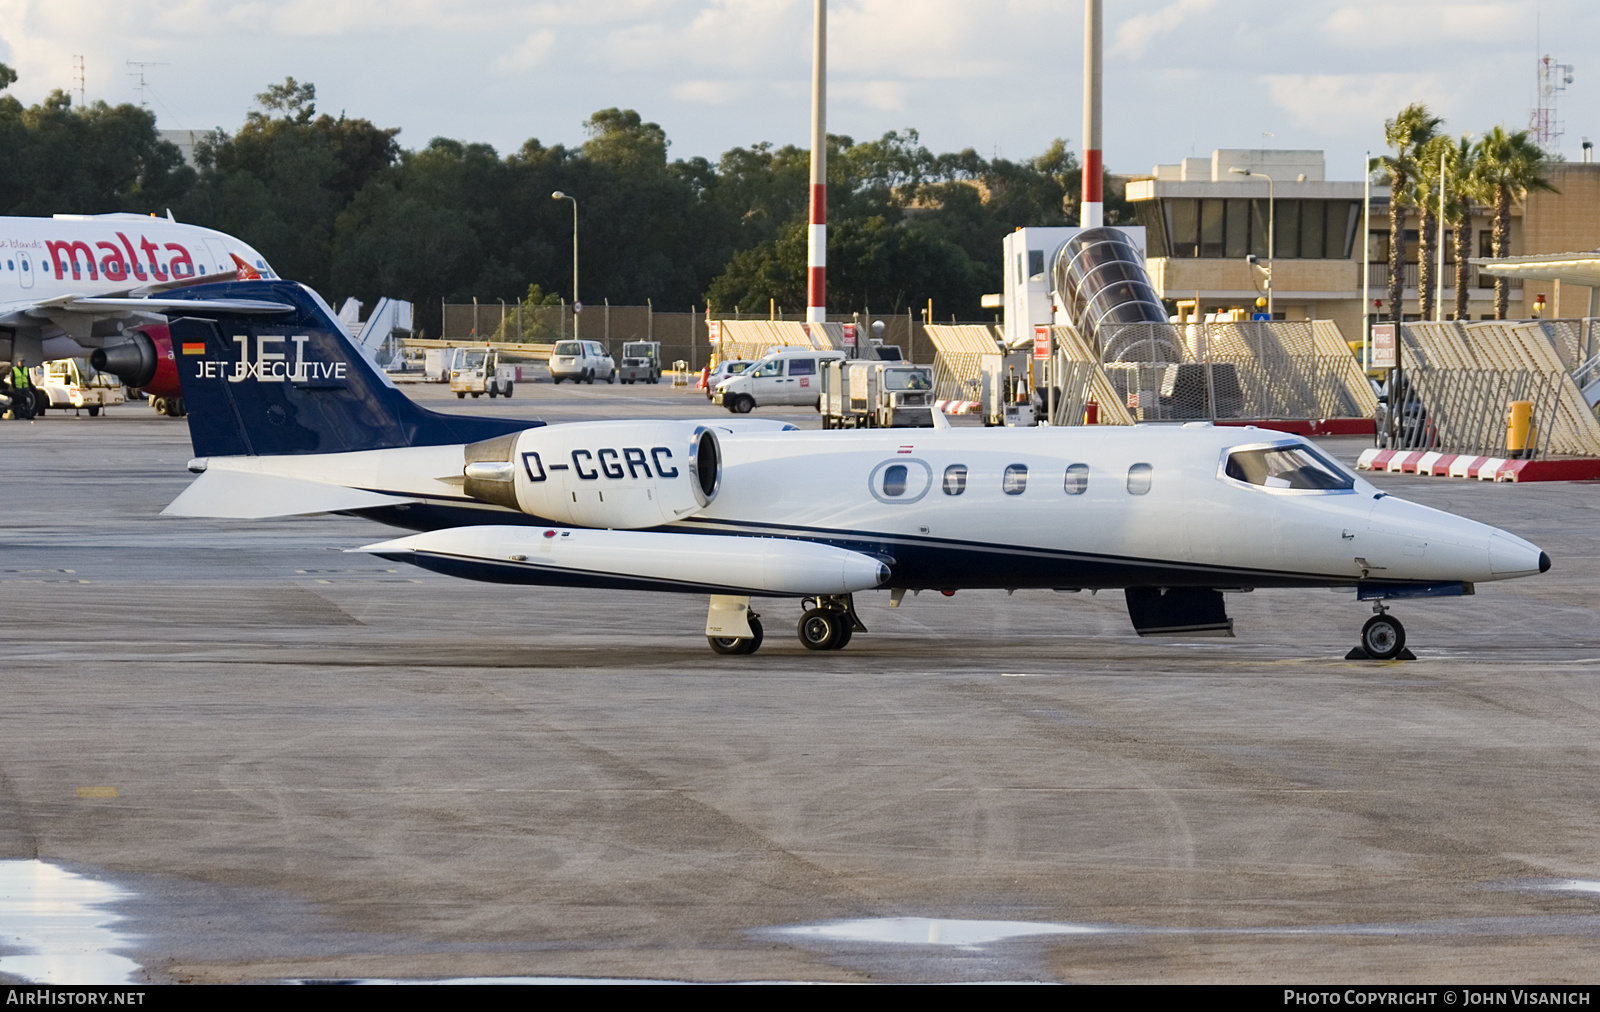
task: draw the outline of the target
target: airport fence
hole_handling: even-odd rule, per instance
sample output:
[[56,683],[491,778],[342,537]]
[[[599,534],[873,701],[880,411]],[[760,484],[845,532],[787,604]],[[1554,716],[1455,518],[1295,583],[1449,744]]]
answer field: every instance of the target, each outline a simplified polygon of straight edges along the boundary
[[[440,340],[459,343],[494,342],[498,343],[544,345],[571,338],[599,341],[612,356],[619,356],[623,342],[660,340],[664,366],[682,359],[694,372],[707,365],[717,348],[710,341],[708,320],[785,320],[782,315],[713,312],[711,316],[696,307],[687,312],[660,312],[648,303],[644,306],[587,304],[575,315],[570,304],[531,307],[497,301],[466,303],[441,303],[443,325]],[[906,359],[924,362],[933,360],[933,349],[922,321],[905,315],[828,314],[828,322],[859,324],[869,336],[871,322],[882,321],[882,343],[899,346]],[[766,348],[739,347],[741,353],[765,352]],[[786,319],[792,321],[800,318],[791,313]]]
[[1390,449],[1424,450],[1492,457],[1508,457],[1508,405],[1515,400],[1532,402],[1533,431],[1524,457],[1546,457],[1558,445],[1560,409],[1566,373],[1484,368],[1417,368],[1400,373],[1392,399],[1404,408],[1379,414],[1380,441]]
[[1141,421],[1186,420],[1371,418],[1378,406],[1374,393],[1335,325],[1327,321],[1244,321],[1216,323],[1102,325],[1098,333],[1102,342],[1101,365],[1126,407]]
[[1599,336],[1588,320],[1537,320],[1533,321],[1411,322],[1400,327],[1401,369],[1390,378],[1390,410],[1380,419],[1379,434],[1386,447],[1493,456],[1506,455],[1508,406],[1514,401],[1531,401],[1533,424],[1532,451],[1538,457],[1552,454],[1600,456],[1600,425],[1572,375]]

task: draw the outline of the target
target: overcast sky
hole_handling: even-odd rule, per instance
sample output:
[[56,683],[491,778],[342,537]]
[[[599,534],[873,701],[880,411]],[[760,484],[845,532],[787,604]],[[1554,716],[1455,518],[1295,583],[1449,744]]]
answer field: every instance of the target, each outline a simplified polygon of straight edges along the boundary
[[[12,91],[26,103],[74,86],[74,54],[85,56],[89,100],[139,101],[134,62],[145,62],[146,98],[163,128],[237,128],[263,86],[290,76],[317,85],[319,109],[400,127],[402,145],[417,148],[439,135],[490,143],[505,154],[532,136],[547,144],[580,144],[587,115],[610,105],[635,109],[667,130],[673,157],[716,156],[729,147],[757,142],[808,144],[811,4],[808,0],[381,0],[165,0],[0,0],[0,57],[21,74]],[[1581,136],[1600,137],[1600,62],[1583,63],[1600,33],[1600,4],[1589,0],[1506,0],[1452,3],[1321,0],[1105,0],[1105,150],[1112,171],[1135,172],[1221,147],[1325,148],[1331,178],[1358,179],[1363,150],[1382,148],[1382,121],[1410,100],[1426,101],[1454,132],[1528,126],[1540,52],[1577,66],[1558,106],[1567,131],[1558,148],[1575,161]],[[1082,0],[835,0],[830,6],[830,131],[861,139],[912,126],[935,151],[977,148],[984,156],[1029,157],[1060,136],[1078,146],[1081,122]]]

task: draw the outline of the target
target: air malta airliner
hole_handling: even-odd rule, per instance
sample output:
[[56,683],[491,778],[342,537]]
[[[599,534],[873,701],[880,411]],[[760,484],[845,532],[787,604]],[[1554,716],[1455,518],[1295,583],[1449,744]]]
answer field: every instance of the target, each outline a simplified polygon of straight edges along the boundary
[[124,213],[96,215],[56,215],[52,218],[0,217],[0,359],[14,361],[21,357],[31,365],[62,358],[87,357],[96,367],[117,375],[130,387],[147,389],[163,397],[178,395],[173,353],[165,331],[164,294],[174,289],[222,279],[269,279],[277,276],[258,251],[228,234],[164,218]]
[[1387,599],[1469,594],[1477,583],[1540,574],[1551,566],[1547,554],[1515,535],[1379,491],[1308,441],[1269,431],[1198,424],[1119,427],[893,429],[805,431],[772,419],[630,420],[556,424],[435,413],[412,403],[353,345],[315,292],[285,280],[204,285],[169,293],[171,326],[199,476],[164,512],[174,516],[251,518],[327,513],[359,516],[418,532],[358,549],[458,577],[509,584],[702,594],[710,598],[705,635],[717,653],[752,654],[764,635],[751,597],[801,599],[798,639],[811,650],[839,649],[864,629],[851,595],[886,588],[896,606],[907,591],[983,588],[1124,589],[1132,625],[1141,634],[1232,635],[1224,592],[1287,587],[1345,587],[1374,607],[1354,656],[1401,657],[1406,636]]

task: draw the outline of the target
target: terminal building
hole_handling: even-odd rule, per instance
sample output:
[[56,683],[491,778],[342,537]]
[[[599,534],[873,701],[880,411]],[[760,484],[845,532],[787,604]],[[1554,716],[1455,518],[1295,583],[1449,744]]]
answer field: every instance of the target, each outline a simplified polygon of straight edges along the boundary
[[[1265,271],[1245,261],[1252,254],[1267,264],[1269,219],[1273,227],[1274,317],[1286,320],[1329,319],[1350,337],[1361,334],[1363,180],[1328,180],[1323,152],[1315,150],[1218,149],[1208,157],[1155,166],[1151,175],[1126,182],[1126,194],[1144,228],[1149,272],[1160,295],[1172,305],[1196,299],[1203,314],[1254,310],[1256,299],[1265,294]],[[1547,176],[1559,193],[1533,192],[1512,208],[1511,255],[1589,250],[1600,245],[1600,164],[1555,162],[1547,166]],[[1367,243],[1370,254],[1369,296],[1386,304],[1367,308],[1374,319],[1388,319],[1388,188],[1374,185]],[[1529,280],[1511,289],[1510,317],[1586,315],[1591,292],[1571,290],[1561,299],[1558,283]],[[1418,319],[1417,208],[1408,213],[1403,316]],[[1493,316],[1493,278],[1470,268],[1469,317],[1479,319]],[[1492,207],[1472,215],[1474,257],[1491,256]],[[1444,229],[1446,254],[1444,302],[1447,316],[1453,314],[1455,277],[1453,229]]]

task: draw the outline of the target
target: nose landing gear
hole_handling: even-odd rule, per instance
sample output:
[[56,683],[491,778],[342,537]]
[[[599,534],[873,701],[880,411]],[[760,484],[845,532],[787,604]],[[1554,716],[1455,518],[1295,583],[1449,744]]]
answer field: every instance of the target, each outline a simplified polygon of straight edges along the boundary
[[1402,660],[1415,660],[1415,655],[1405,647],[1406,635],[1404,627],[1398,619],[1388,613],[1386,607],[1381,600],[1374,602],[1374,614],[1363,626],[1360,637],[1360,644],[1348,652],[1345,659]]
[[797,626],[797,634],[802,645],[811,650],[840,650],[849,643],[855,631],[867,631],[853,607],[853,595],[839,595],[804,599],[803,604],[806,609]]

